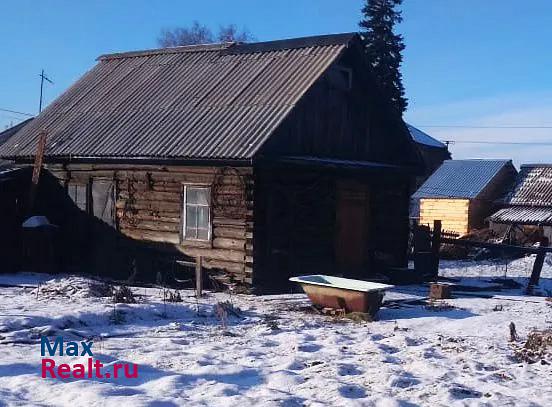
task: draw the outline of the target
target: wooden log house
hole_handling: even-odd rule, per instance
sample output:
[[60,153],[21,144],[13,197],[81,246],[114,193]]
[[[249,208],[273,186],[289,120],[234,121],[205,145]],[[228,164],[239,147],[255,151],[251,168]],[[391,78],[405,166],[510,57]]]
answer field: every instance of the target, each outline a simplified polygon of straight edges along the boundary
[[463,235],[472,230],[486,226],[486,219],[499,205],[498,200],[504,196],[514,182],[517,171],[510,160],[492,160],[474,159],[472,160],[446,160],[426,181],[413,195],[413,199],[419,201],[419,224],[432,226],[435,220],[441,220],[443,229],[452,232]]
[[[37,199],[53,223],[61,224],[68,245],[66,266],[94,268],[111,275],[138,273],[139,277],[153,279],[162,266],[156,259],[165,259],[169,269],[174,259],[201,257],[205,269],[222,271],[234,279],[269,291],[284,286],[289,276],[310,273],[328,273],[365,278],[390,266],[403,266],[406,261],[409,190],[422,165],[403,120],[381,94],[363,54],[361,39],[357,34],[342,34],[245,44],[234,43],[190,46],[113,54],[99,57],[96,65],[32,121],[0,147],[0,156],[23,165],[33,160],[38,132],[45,129],[48,134],[44,163],[53,187],[42,187]],[[88,222],[76,221],[69,213],[82,215]]]

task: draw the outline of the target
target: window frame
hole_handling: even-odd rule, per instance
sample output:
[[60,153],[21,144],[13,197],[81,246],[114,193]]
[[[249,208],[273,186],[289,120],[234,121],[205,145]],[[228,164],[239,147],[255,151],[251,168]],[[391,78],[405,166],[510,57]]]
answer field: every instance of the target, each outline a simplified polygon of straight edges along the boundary
[[[191,242],[201,244],[201,243],[208,244],[212,243],[212,230],[213,226],[212,221],[212,189],[210,184],[183,184],[182,195],[182,203],[181,207],[182,211],[180,234],[181,243]],[[208,191],[209,196],[208,201],[208,205],[190,204],[199,207],[207,207],[208,218],[207,239],[203,239],[186,236],[187,210],[188,207],[187,196],[189,189],[204,189]]]
[[[98,177],[96,178],[92,178],[88,184],[89,192],[89,199],[88,203],[89,209],[89,214],[99,220],[103,222],[116,230],[119,230],[118,224],[116,204],[117,194],[117,184],[114,179],[110,178],[102,177]],[[106,202],[106,205],[110,199],[112,204],[110,220],[111,224],[107,222],[102,216],[98,216],[94,212],[95,207],[94,196],[94,185],[98,185],[100,184],[109,184],[108,194],[109,198]],[[105,210],[107,206],[103,208]],[[103,215],[103,213],[99,215]]]

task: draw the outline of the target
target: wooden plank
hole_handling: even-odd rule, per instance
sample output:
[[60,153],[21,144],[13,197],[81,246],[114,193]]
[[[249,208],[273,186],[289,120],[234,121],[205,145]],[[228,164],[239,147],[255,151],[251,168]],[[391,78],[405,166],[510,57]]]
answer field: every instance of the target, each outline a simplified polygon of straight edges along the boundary
[[196,284],[196,298],[200,298],[202,297],[203,283],[202,262],[202,257],[200,256],[196,258],[195,276]]
[[528,285],[528,289],[532,288],[533,287],[539,283],[540,277],[546,254],[546,251],[541,249],[537,253],[536,259],[535,260],[530,278]]
[[29,194],[29,202],[28,207],[30,214],[32,211],[34,206],[34,202],[41,172],[47,136],[47,132],[45,130],[41,130],[38,136],[37,149],[35,154],[35,158],[32,175],[31,184]]

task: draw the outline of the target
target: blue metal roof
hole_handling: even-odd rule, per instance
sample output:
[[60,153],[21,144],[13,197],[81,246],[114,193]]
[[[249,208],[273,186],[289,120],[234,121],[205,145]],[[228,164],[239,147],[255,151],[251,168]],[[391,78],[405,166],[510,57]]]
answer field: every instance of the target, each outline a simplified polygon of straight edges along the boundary
[[511,160],[496,160],[475,159],[471,160],[446,160],[426,181],[414,194],[412,198],[465,198],[469,199],[476,198],[492,180],[502,168],[508,165],[512,166]]
[[441,148],[445,149],[448,147],[445,144],[439,141],[413,126],[407,123],[406,122],[406,126],[407,126],[412,138],[416,143],[426,145],[432,147]]

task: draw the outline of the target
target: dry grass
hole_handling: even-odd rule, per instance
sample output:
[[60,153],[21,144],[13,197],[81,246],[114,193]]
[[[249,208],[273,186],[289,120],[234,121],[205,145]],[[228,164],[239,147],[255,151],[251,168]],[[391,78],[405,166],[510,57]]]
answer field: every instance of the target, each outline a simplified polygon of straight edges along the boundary
[[516,350],[516,357],[519,359],[528,363],[535,363],[539,361],[544,364],[550,363],[547,359],[551,356],[552,350],[552,329],[541,330],[543,331],[536,330],[529,333],[526,341],[523,347]]

